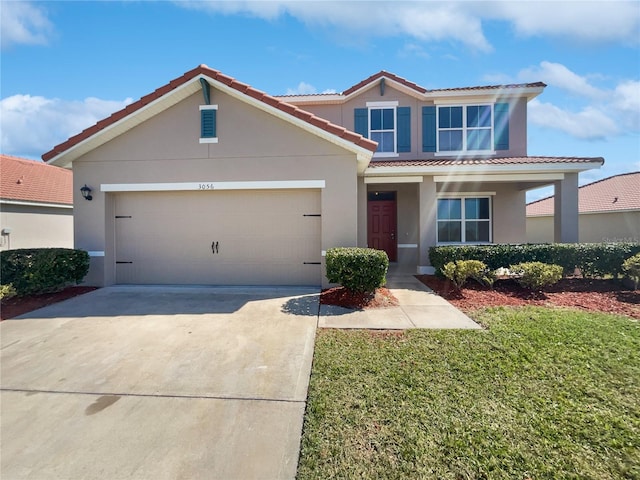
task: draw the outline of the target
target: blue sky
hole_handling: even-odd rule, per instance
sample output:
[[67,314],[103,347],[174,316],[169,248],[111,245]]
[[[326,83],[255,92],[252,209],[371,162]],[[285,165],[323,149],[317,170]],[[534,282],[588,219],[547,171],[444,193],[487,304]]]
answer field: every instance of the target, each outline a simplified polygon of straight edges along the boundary
[[[383,68],[429,89],[540,81],[549,84],[544,93],[529,104],[529,154],[552,156],[603,156],[607,162],[601,170],[581,173],[581,184],[620,173],[640,170],[640,1],[623,2],[547,1],[376,2],[270,1],[198,1],[22,1],[0,0],[1,36],[1,153],[34,159],[81,130],[202,63],[271,94],[340,92]],[[530,192],[530,200],[549,192]]]

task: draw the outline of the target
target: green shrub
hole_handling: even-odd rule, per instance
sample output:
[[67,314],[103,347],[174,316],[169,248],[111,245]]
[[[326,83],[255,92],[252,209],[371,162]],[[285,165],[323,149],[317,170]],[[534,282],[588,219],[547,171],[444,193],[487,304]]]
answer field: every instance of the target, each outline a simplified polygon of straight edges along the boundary
[[479,260],[485,263],[490,270],[494,270],[514,264],[538,261],[544,263],[562,265],[565,274],[572,274],[576,267],[580,269],[585,276],[592,277],[610,275],[616,277],[622,273],[622,264],[625,259],[640,252],[640,243],[578,244],[504,244],[482,245],[438,246],[429,248],[430,263],[435,269],[437,274],[441,275],[445,264],[458,260]]
[[16,295],[17,293],[15,289],[12,284],[8,283],[10,284],[4,284],[0,285],[0,300],[7,299],[8,299]]
[[640,284],[640,254],[637,254],[625,260],[622,265],[622,269],[625,275],[629,277],[633,281],[634,285],[634,289],[638,290],[637,289]]
[[70,285],[80,283],[87,273],[89,268],[89,256],[86,251],[60,248],[39,248],[34,249],[26,249],[8,250],[0,252],[0,274],[4,283],[11,283],[19,296],[59,291]]
[[464,285],[469,278],[473,278],[479,282],[491,286],[495,279],[493,272],[489,271],[483,262],[476,260],[460,260],[448,263],[444,266],[442,271],[445,277],[452,281],[459,290]]
[[563,270],[560,265],[548,264],[540,262],[526,262],[510,266],[510,270],[515,274],[521,276],[516,280],[523,286],[530,289],[538,291],[547,286],[555,284],[562,278]]
[[329,282],[337,283],[354,292],[372,292],[379,287],[385,285],[389,261],[386,252],[369,248],[347,247],[329,248],[326,253],[326,271]]

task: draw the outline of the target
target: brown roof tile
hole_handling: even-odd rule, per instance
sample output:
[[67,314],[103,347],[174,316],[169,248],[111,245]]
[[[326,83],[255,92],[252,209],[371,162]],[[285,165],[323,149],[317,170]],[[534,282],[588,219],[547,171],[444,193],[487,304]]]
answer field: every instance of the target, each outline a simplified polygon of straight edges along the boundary
[[372,75],[353,86],[342,92],[342,95],[346,96],[373,82],[378,79],[384,77],[388,78],[408,87],[421,93],[426,93],[427,89],[394,74],[383,70]]
[[552,157],[528,156],[526,157],[501,157],[493,158],[481,157],[459,158],[440,158],[421,160],[378,160],[374,159],[369,163],[369,168],[393,167],[442,166],[471,165],[507,165],[530,164],[557,164],[561,163],[565,164],[576,163],[604,163],[603,157]]
[[[167,84],[144,96],[142,98],[65,141],[42,155],[42,159],[46,161],[50,160],[123,118],[134,113],[139,109],[191,80],[199,75],[205,75],[236,90],[314,125],[336,135],[336,129],[330,129],[329,124],[325,126],[316,125],[312,121],[315,116],[299,108],[235,80],[235,79],[216,70],[210,68],[205,65],[201,65],[172,80]],[[377,143],[352,132],[345,130],[338,136],[370,151],[375,152]]]
[[0,154],[0,198],[7,200],[12,200],[45,203],[73,205],[73,188],[72,171],[37,161],[24,159]]
[[[600,212],[609,212],[629,210],[640,210],[640,172],[631,172],[610,177],[579,187],[579,213]],[[552,215],[554,211],[554,197],[550,196],[528,204],[526,208],[527,215]]]

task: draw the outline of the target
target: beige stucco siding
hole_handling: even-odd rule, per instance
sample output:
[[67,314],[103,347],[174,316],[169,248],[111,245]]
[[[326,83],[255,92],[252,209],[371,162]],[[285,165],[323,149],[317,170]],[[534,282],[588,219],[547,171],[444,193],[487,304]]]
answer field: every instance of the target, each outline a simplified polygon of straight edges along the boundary
[[100,185],[146,183],[284,181],[322,180],[326,185],[318,192],[321,208],[321,250],[335,246],[352,246],[357,244],[357,168],[356,155],[348,150],[218,91],[212,91],[212,103],[218,104],[217,123],[218,144],[199,144],[201,94],[196,94],[73,162],[75,192],[79,198],[79,188],[86,183],[94,189],[92,202],[77,198],[75,241],[78,247],[105,253],[105,257],[94,257],[88,282],[97,284],[114,283],[114,238],[115,194],[100,191]]
[[[640,242],[640,211],[630,211],[628,212],[620,212],[585,214],[579,214],[579,242],[584,243],[617,242]],[[549,243],[554,241],[553,216],[532,217],[526,217],[527,241],[533,243]]]
[[73,208],[49,207],[7,204],[3,203],[0,207],[0,230],[7,229],[11,230],[10,234],[0,236],[0,250],[27,248],[49,248],[53,247],[68,248],[73,248]]
[[[376,85],[344,103],[333,105],[302,105],[303,109],[341,125],[350,130],[354,130],[354,109],[359,108],[365,108],[367,102],[397,101],[399,107],[411,107],[411,152],[398,154],[397,159],[401,160],[434,158],[436,154],[422,151],[422,106],[434,106],[434,101],[424,101],[395,89],[388,82],[385,88],[384,95],[381,95],[380,88]],[[527,156],[527,132],[526,128],[527,116],[527,103],[525,98],[518,99],[512,98],[505,99],[499,98],[475,98],[471,97],[464,100],[464,104],[482,104],[500,102],[510,103],[509,149],[496,152],[496,156]],[[457,104],[463,105],[463,101]]]

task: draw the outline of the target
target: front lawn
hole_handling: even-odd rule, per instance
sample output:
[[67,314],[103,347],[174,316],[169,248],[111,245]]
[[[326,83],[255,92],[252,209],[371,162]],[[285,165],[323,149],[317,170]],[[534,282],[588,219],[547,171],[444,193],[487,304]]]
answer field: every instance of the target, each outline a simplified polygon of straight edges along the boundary
[[604,314],[535,307],[516,309],[502,307],[476,311],[474,317],[489,328],[484,331],[415,330],[395,333],[385,332],[318,330],[298,472],[298,479],[505,479],[580,478],[607,479],[640,478],[640,323],[629,318]]

